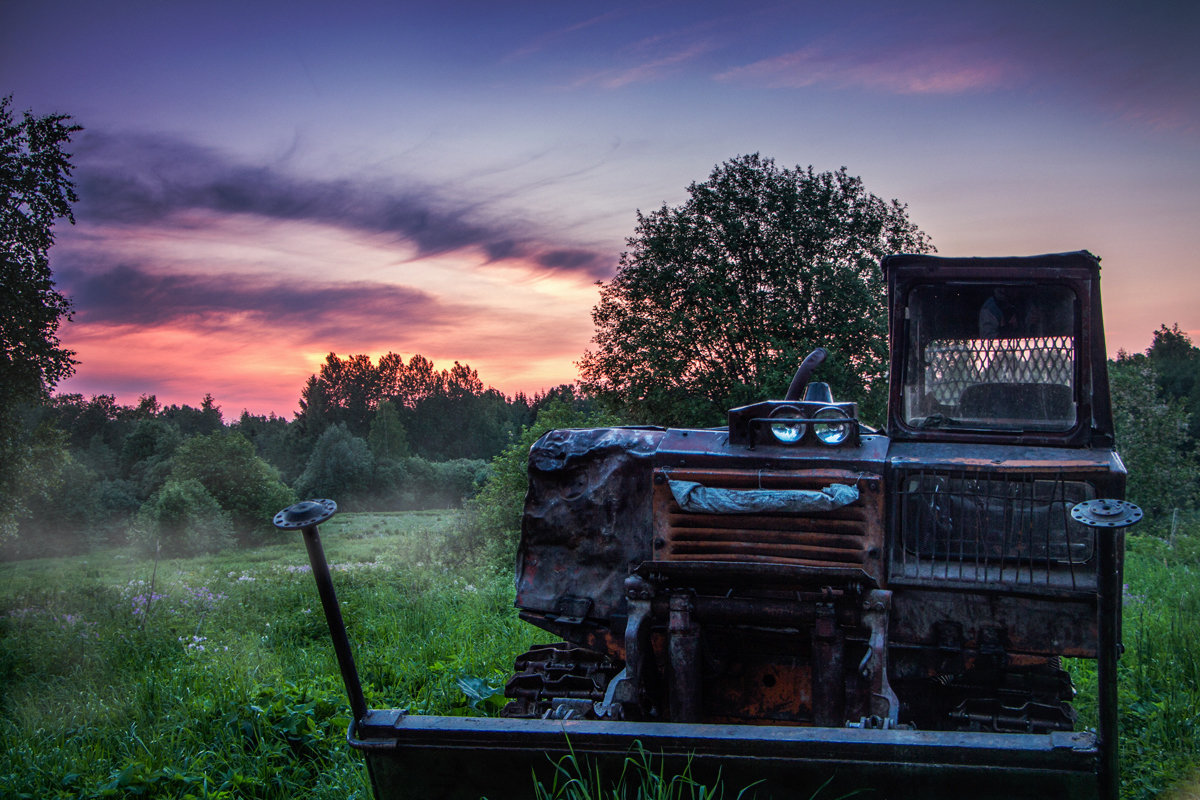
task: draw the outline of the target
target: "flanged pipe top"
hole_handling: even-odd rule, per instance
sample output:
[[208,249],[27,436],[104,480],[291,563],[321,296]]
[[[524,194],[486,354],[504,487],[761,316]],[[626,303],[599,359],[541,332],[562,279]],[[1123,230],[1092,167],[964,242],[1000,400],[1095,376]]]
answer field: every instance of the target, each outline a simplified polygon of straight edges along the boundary
[[282,530],[296,530],[318,525],[332,517],[337,511],[336,502],[330,499],[314,499],[300,502],[286,508],[275,515],[273,522],[276,527]]
[[1143,511],[1136,505],[1125,500],[1107,499],[1096,499],[1079,503],[1072,508],[1070,516],[1078,522],[1091,528],[1106,527],[1127,527],[1136,523],[1142,519]]

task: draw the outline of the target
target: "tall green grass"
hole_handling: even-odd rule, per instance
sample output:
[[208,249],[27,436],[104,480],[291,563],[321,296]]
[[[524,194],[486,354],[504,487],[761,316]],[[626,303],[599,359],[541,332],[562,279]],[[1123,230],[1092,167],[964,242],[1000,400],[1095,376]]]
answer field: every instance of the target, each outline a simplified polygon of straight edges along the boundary
[[[344,743],[349,711],[301,541],[281,534],[280,544],[255,550],[153,564],[118,551],[91,556],[0,565],[0,797],[343,798],[369,796],[361,759]],[[376,707],[406,707],[417,713],[479,715],[534,632],[515,618],[511,575],[464,562],[447,549],[448,514],[344,515],[321,528],[369,702]]]
[[[344,742],[349,710],[299,535],[282,535],[274,546],[154,563],[119,550],[87,556],[0,564],[0,798],[368,798],[369,792],[361,758]],[[540,635],[515,617],[510,570],[473,562],[453,550],[455,518],[445,511],[399,514],[345,514],[322,526],[322,534],[370,705],[449,715],[494,714],[511,660]],[[1195,790],[1200,744],[1200,526],[1179,526],[1170,544],[1151,529],[1129,537],[1120,684],[1122,796],[1131,800]],[[634,753],[623,775],[597,779],[586,764],[563,761],[554,781],[530,787],[530,797],[736,797],[741,789],[700,784],[685,776],[667,775]],[[1085,725],[1094,724],[1094,670],[1090,662],[1073,662]]]
[[1127,549],[1123,625],[1124,652],[1119,665],[1119,693],[1123,798],[1153,798],[1191,782],[1193,797],[1200,768],[1200,532],[1194,525],[1178,531],[1172,542],[1147,533],[1129,537]]

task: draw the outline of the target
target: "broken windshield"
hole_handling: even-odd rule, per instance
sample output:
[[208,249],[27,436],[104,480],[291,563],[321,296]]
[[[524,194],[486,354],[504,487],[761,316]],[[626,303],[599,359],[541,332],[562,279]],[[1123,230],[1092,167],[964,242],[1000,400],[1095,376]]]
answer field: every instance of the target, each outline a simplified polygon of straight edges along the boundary
[[1054,284],[1009,285],[941,284],[915,287],[909,294],[906,312],[906,358],[903,391],[904,422],[918,429],[1070,430],[1076,422],[1076,297],[1070,287]]

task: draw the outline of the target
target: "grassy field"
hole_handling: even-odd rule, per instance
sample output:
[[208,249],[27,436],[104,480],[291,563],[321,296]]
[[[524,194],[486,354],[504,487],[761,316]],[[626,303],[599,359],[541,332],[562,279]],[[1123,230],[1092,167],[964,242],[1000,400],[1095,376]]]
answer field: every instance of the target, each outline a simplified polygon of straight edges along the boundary
[[[0,565],[0,798],[162,797],[169,798],[368,798],[362,761],[344,742],[348,710],[300,536],[280,534],[279,544],[184,560],[148,561],[121,551]],[[449,549],[452,512],[413,512],[398,514],[343,514],[321,528],[370,705],[441,714],[495,713],[501,698],[470,699],[461,682],[485,693],[501,686],[514,656],[542,636],[516,619],[510,570],[476,564]],[[1180,530],[1172,546],[1150,535],[1132,539],[1126,568],[1125,654],[1121,663],[1123,797],[1189,796],[1186,782],[1200,757],[1200,537]],[[1094,690],[1090,663],[1072,664],[1086,716]]]
[[[280,535],[279,545],[156,564],[120,552],[0,565],[0,797],[69,798],[144,796],[165,797],[344,798],[369,796],[361,761],[345,744],[348,709],[300,534]],[[415,512],[400,514],[343,514],[321,528],[370,704],[438,714],[475,714],[457,680],[499,688],[515,656],[526,648],[535,632],[515,618],[511,574],[468,565],[444,548],[450,512]]]

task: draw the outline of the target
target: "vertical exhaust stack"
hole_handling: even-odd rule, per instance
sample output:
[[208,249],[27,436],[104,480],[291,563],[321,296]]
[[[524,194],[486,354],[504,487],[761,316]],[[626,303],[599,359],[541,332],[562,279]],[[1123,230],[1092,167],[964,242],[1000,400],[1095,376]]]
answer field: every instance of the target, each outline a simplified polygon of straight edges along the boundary
[[825,360],[828,354],[827,350],[819,347],[809,354],[801,363],[790,384],[784,399],[788,401],[796,401],[802,398],[809,379],[815,371]]

